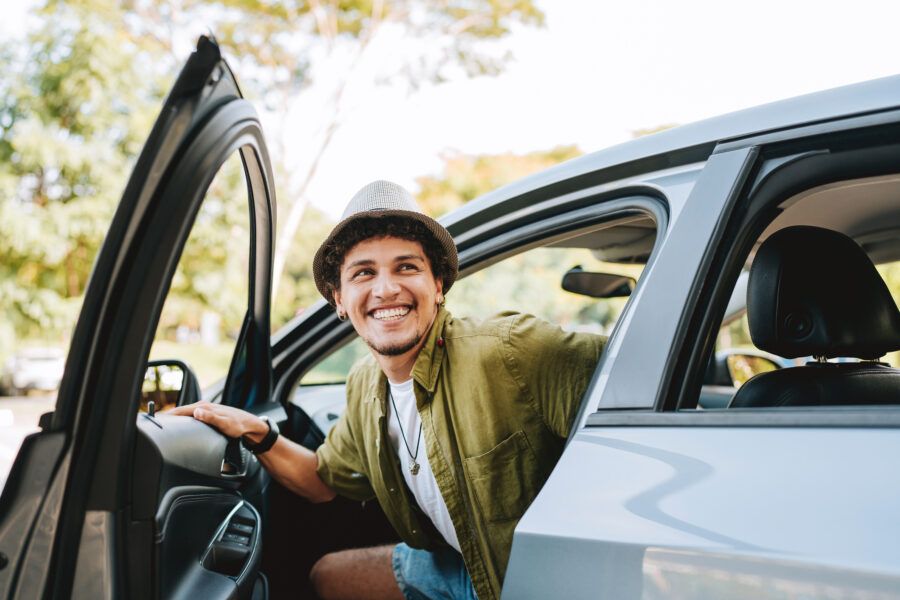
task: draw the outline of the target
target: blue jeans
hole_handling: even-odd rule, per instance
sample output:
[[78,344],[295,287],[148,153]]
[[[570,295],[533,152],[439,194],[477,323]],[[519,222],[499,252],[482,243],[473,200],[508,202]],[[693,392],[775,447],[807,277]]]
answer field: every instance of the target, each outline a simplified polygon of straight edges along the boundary
[[433,552],[424,550],[413,549],[404,543],[400,543],[393,549],[392,560],[393,571],[400,589],[407,600],[477,600],[471,580],[467,572],[461,555],[451,548],[444,548]]

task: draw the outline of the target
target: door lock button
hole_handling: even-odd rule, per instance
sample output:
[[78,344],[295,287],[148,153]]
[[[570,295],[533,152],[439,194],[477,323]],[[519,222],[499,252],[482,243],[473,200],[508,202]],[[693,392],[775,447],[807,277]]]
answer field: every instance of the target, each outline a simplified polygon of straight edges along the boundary
[[229,532],[246,535],[249,536],[253,534],[254,528],[253,526],[239,523],[232,522],[228,528]]
[[225,533],[222,539],[223,541],[235,543],[243,545],[248,545],[250,540],[249,537],[233,533]]

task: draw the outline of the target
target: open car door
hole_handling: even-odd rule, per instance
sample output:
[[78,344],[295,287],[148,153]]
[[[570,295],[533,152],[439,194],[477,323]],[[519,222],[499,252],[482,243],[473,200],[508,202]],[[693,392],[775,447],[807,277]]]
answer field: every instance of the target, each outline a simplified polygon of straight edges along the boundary
[[[209,184],[226,158],[239,153],[247,188],[250,229],[248,308],[226,380],[222,402],[246,408],[265,403],[271,395],[271,363],[269,325],[274,207],[272,174],[257,113],[242,95],[215,42],[202,37],[170,92],[130,178],[94,268],[71,345],[55,411],[41,417],[41,431],[25,439],[0,498],[0,598],[160,598],[164,597],[225,598],[265,597],[258,575],[261,518],[245,490],[264,488],[266,475],[252,456],[205,425],[188,418],[138,415],[140,392],[153,335],[180,256]],[[240,539],[245,548],[233,552],[221,542]]]

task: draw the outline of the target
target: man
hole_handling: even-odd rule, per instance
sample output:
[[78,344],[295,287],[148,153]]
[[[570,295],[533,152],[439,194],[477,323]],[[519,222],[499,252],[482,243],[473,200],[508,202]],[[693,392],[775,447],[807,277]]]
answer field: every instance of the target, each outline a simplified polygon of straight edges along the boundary
[[375,497],[404,542],[396,546],[344,551],[325,556],[314,566],[311,578],[322,598],[477,598],[487,600],[499,597],[515,525],[544,483],[558,458],[605,341],[601,336],[569,333],[529,315],[506,313],[482,322],[453,318],[443,307],[445,296],[457,278],[457,251],[450,235],[439,223],[421,213],[409,193],[396,184],[377,180],[359,191],[313,260],[317,288],[370,347],[372,358],[354,367],[347,381],[347,409],[316,454],[271,432],[268,423],[240,410],[206,403],[179,409],[233,437],[241,437],[279,482],[312,501],[328,501],[338,493],[360,501]]

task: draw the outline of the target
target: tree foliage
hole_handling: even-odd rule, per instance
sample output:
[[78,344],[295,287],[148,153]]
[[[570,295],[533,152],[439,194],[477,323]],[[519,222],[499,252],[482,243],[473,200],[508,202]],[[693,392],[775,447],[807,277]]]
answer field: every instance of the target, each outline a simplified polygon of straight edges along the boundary
[[[322,73],[339,70],[328,114],[318,116],[326,132],[315,144],[313,163],[304,167],[285,163],[284,128],[275,128],[273,152],[282,217],[293,213],[292,228],[279,230],[283,268],[289,276],[279,294],[276,325],[316,298],[307,267],[319,235],[294,235],[303,215],[311,231],[327,227],[321,215],[305,210],[305,191],[340,121],[343,92],[373,48],[382,48],[375,58],[383,64],[372,83],[403,80],[412,89],[424,82],[497,72],[508,58],[500,42],[517,24],[540,25],[544,17],[530,0],[479,0],[430,2],[422,0],[287,0],[281,3],[258,0],[46,0],[36,8],[40,24],[21,43],[0,45],[0,62],[5,67],[0,89],[0,299],[8,315],[0,326],[0,339],[5,347],[15,346],[15,339],[41,339],[64,343],[74,323],[94,260],[126,180],[171,81],[198,34],[212,31],[239,74],[245,93],[278,115],[285,115],[294,99],[311,88]],[[210,293],[219,284],[208,274],[229,272],[231,258],[220,249],[229,246],[236,223],[232,210],[222,210],[196,224],[197,251],[188,250],[171,289],[172,319],[190,321],[186,311],[212,309],[224,316],[226,330],[242,308],[224,294]],[[220,199],[241,192],[238,180],[224,174],[212,195]],[[400,48],[384,60],[385,39]]]
[[481,195],[526,176],[582,154],[575,146],[561,146],[547,151],[538,151],[523,155],[518,155],[511,153],[492,155],[467,155],[459,154],[446,157],[443,172],[438,176],[426,176],[416,179],[419,187],[418,201],[425,212],[435,217],[442,215]]
[[133,67],[135,50],[126,37],[97,13],[65,6],[30,35],[26,47],[3,49],[6,66],[0,106],[0,301],[7,307],[6,336],[53,338],[64,336],[73,324],[92,265],[128,173],[131,158],[138,151],[148,130],[158,92],[153,81],[142,77]]

